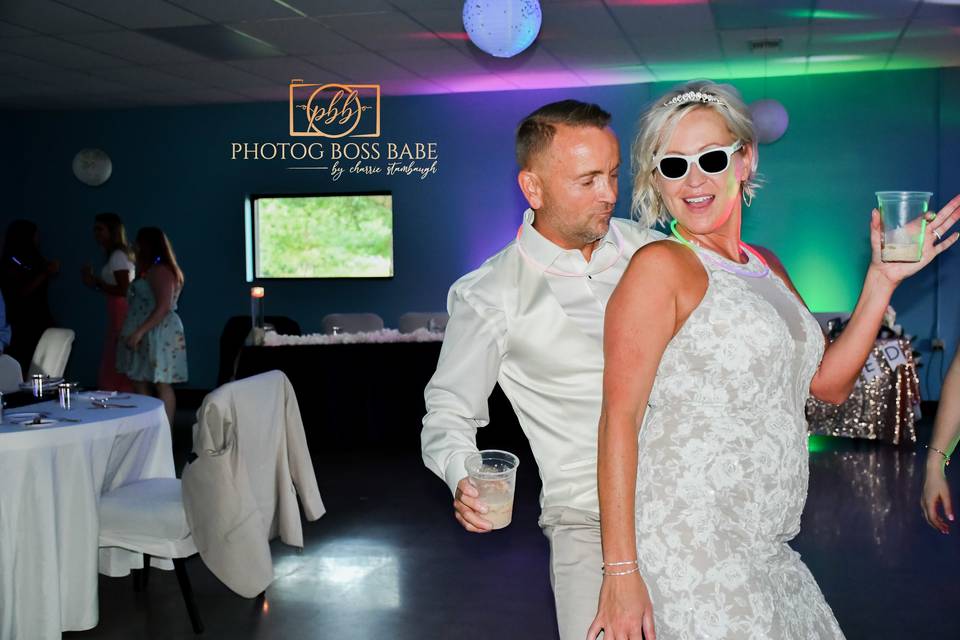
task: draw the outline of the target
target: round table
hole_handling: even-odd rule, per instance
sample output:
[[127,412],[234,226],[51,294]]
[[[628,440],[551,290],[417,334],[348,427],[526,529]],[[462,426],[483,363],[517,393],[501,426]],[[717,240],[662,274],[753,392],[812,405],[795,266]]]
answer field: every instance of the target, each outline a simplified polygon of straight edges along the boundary
[[[0,638],[60,638],[62,631],[84,630],[96,626],[98,619],[98,566],[113,575],[141,565],[142,559],[122,551],[98,552],[99,523],[98,514],[99,495],[124,484],[151,477],[175,477],[169,423],[162,403],[158,399],[130,394],[111,401],[134,407],[98,409],[88,400],[78,400],[70,411],[61,410],[57,402],[44,402],[7,411],[0,427],[0,620]],[[10,423],[12,413],[41,412],[61,421],[49,426],[20,426]]]

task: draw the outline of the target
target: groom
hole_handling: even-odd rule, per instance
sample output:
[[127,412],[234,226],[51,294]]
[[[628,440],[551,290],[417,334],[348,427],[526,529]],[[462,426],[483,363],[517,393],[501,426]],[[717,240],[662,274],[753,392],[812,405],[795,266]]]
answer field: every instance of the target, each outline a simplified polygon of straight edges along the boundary
[[567,100],[543,106],[521,121],[515,138],[519,185],[530,207],[525,213],[516,240],[453,284],[448,295],[449,320],[436,372],[425,390],[426,410],[421,437],[425,465],[446,481],[454,495],[455,517],[467,531],[480,533],[491,530],[475,488],[467,482],[464,460],[476,450],[476,429],[489,423],[487,399],[497,381],[510,400],[539,467],[542,484],[540,525],[550,542],[551,574],[561,640],[583,640],[594,617],[601,583],[601,550],[596,476],[597,428],[601,405],[603,363],[602,342],[604,306],[636,249],[663,236],[622,219],[611,219],[618,192],[619,144],[609,125],[610,115],[596,105]]

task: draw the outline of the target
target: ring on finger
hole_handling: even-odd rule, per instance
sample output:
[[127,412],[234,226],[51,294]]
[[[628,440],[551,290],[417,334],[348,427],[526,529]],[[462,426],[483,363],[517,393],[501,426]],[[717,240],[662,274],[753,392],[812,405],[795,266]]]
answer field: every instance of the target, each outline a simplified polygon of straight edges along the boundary
[[942,237],[938,230],[933,230],[934,235],[936,236],[938,241],[942,241]]

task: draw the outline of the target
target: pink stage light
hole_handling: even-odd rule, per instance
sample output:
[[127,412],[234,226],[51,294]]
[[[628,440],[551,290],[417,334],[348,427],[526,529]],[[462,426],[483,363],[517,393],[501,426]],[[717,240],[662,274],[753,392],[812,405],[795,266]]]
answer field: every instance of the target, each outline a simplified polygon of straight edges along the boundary
[[427,31],[413,33],[408,36],[413,39],[424,40],[431,40],[437,38],[445,40],[468,41],[470,37],[464,32],[431,32]]
[[612,6],[671,6],[694,5],[703,5],[708,4],[709,0],[607,0],[607,3]]

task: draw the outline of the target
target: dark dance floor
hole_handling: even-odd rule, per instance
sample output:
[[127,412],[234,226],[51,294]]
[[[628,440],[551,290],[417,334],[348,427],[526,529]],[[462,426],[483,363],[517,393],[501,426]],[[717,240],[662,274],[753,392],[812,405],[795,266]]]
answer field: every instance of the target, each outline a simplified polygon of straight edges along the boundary
[[[415,447],[402,452],[353,453],[313,452],[319,484],[329,513],[319,521],[305,525],[306,547],[302,554],[277,542],[273,547],[276,578],[263,605],[238,597],[221,585],[196,557],[187,562],[208,639],[274,638],[278,639],[397,640],[411,639],[498,640],[555,638],[553,605],[547,578],[547,543],[536,525],[538,482],[529,452],[523,450],[514,523],[504,531],[480,536],[464,533],[451,517],[450,497],[443,484],[423,467]],[[960,531],[944,537],[923,523],[918,503],[924,453],[871,443],[818,439],[812,444],[810,493],[802,530],[794,545],[814,573],[849,640],[960,638],[960,624],[955,620],[960,602]],[[65,638],[194,638],[173,573],[153,570],[147,593],[133,593],[131,579],[100,578],[100,624],[89,632],[65,634]],[[188,445],[190,414],[179,424],[174,444],[180,458]],[[921,442],[926,442],[930,429],[928,419],[921,427]]]

